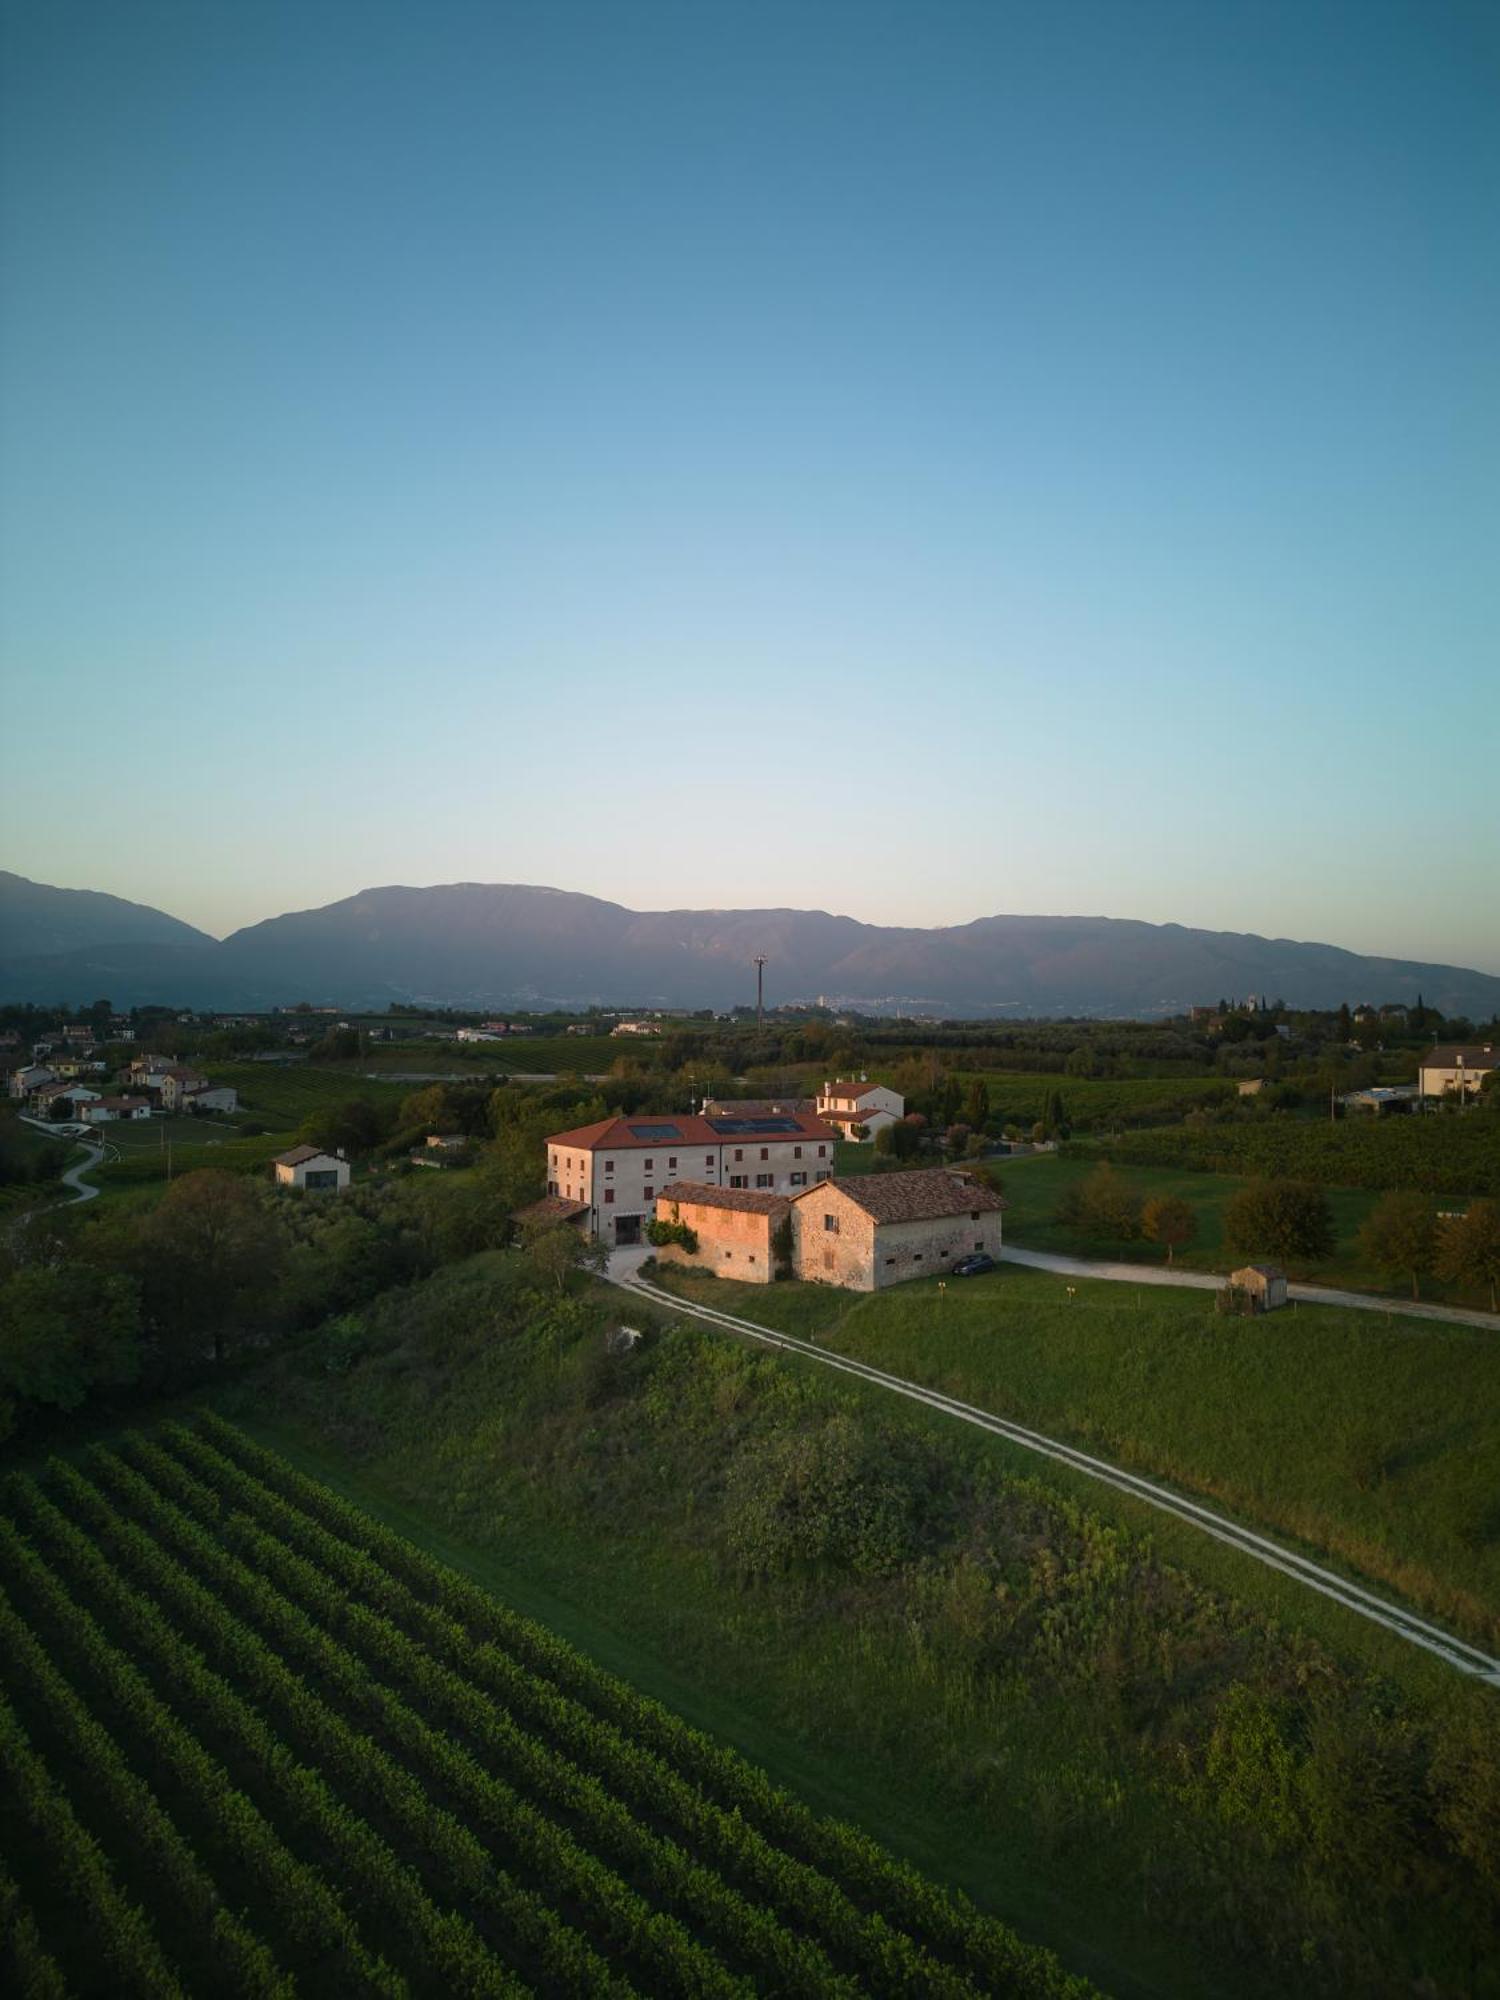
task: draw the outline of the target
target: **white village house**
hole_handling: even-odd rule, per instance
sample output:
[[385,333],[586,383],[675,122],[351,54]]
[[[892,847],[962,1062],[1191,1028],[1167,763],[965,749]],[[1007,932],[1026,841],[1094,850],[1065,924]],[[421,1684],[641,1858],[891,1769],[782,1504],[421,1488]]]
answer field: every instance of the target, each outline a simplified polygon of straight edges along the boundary
[[873,1140],[879,1131],[901,1120],[905,1114],[904,1098],[896,1091],[862,1078],[826,1081],[816,1100],[816,1115],[840,1129],[840,1137]]
[[308,1191],[342,1191],[350,1185],[350,1165],[341,1153],[331,1154],[311,1145],[299,1145],[273,1159],[274,1177],[277,1185]]
[[1496,1047],[1492,1044],[1450,1044],[1435,1046],[1423,1056],[1419,1071],[1419,1091],[1422,1098],[1440,1098],[1451,1092],[1467,1098],[1477,1094],[1487,1076],[1497,1065]]
[[152,1114],[152,1103],[146,1098],[127,1095],[112,1095],[95,1098],[78,1106],[78,1117],[80,1122],[91,1125],[101,1125],[120,1120],[133,1122],[148,1121]]

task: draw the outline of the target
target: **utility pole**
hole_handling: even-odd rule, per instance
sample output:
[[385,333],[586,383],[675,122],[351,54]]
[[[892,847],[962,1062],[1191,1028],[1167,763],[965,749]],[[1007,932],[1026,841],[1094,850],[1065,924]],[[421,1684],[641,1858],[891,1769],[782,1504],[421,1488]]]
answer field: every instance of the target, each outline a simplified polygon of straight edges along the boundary
[[763,979],[764,967],[767,961],[765,955],[756,955],[753,961],[757,970],[757,1024],[758,1030],[763,1029]]

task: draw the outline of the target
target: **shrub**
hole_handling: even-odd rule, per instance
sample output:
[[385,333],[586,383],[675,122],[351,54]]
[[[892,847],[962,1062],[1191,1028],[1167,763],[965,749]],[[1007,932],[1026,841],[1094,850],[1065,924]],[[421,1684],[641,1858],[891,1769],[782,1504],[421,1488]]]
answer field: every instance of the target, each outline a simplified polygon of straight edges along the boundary
[[695,1254],[699,1247],[699,1238],[696,1231],[682,1222],[669,1222],[659,1219],[652,1219],[646,1226],[645,1233],[647,1240],[655,1247],[662,1248],[672,1244],[678,1245],[689,1254]]

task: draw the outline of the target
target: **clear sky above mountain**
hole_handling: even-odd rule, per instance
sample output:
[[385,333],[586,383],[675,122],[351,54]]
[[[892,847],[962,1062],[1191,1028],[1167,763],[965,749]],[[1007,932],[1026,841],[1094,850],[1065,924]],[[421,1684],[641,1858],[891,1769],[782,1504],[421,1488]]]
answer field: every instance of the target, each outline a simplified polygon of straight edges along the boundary
[[1500,18],[1489,4],[1254,5],[776,4],[456,4],[12,4],[4,12],[0,526],[5,866],[149,902],[214,932],[383,881],[536,880],[648,906],[815,903],[881,922],[945,923],[992,911],[1092,912],[1284,934],[1498,970],[1500,491]]

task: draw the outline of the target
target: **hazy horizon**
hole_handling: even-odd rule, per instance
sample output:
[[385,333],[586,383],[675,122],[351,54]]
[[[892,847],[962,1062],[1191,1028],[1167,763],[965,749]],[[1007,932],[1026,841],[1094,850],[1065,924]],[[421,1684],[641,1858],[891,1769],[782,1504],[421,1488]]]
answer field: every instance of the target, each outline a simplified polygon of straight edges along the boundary
[[6,685],[1,846],[18,873],[147,901],[216,935],[384,882],[536,880],[641,908],[815,906],[926,928],[1003,910],[1165,921],[1498,971],[1495,671],[1500,604],[1500,269],[1485,211],[1500,182],[1500,22],[1472,0],[1216,8],[826,1],[721,11],[665,0],[262,6],[144,0],[128,8],[10,8],[3,17],[0,130],[0,664]]
[[[1391,947],[1357,945],[1339,937],[1294,935],[1288,932],[1170,917],[1152,917],[1125,911],[995,908],[975,910],[947,919],[897,918],[829,904],[752,899],[740,904],[642,903],[619,897],[606,897],[586,887],[508,877],[480,883],[477,878],[456,878],[443,882],[365,882],[311,904],[264,910],[220,931],[188,914],[142,895],[116,889],[105,891],[187,922],[217,940],[276,917],[316,909],[390,888],[422,889],[461,886],[518,886],[593,897],[641,913],[688,909],[727,912],[747,909],[817,911],[871,925],[932,931],[992,918],[1053,918],[1100,919],[1177,926],[1185,929],[1260,937],[1270,941],[1328,945],[1369,956],[1447,964],[1500,976],[1500,955],[1444,960]],[[45,886],[66,889],[98,889],[99,883],[50,883]]]

